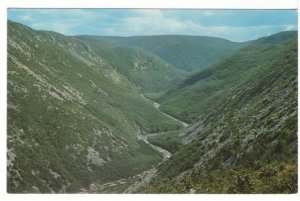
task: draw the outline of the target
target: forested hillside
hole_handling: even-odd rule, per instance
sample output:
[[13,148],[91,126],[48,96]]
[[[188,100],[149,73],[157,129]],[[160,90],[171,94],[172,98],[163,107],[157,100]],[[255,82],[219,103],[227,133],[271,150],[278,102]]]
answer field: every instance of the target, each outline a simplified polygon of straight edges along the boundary
[[157,55],[177,68],[185,71],[189,72],[203,68],[210,64],[211,64],[228,56],[240,48],[245,46],[248,43],[242,43],[232,42],[224,39],[211,37],[199,36],[191,36],[169,35],[163,35],[161,36],[147,36],[125,37],[91,37],[93,36],[85,37],[83,36],[79,38],[87,38],[91,41],[104,41],[116,47],[131,47],[140,48],[153,53]]
[[124,76],[111,66],[109,61],[92,51],[91,47],[78,39],[51,32],[37,31],[23,25],[9,21],[8,26],[8,118],[7,126],[8,136],[8,192],[78,192],[82,189],[88,189],[92,183],[101,183],[117,179],[130,177],[161,161],[161,155],[136,138],[140,131],[153,132],[178,129],[180,125],[162,114],[140,96],[140,90]]
[[167,112],[192,123],[189,127],[179,133],[185,145],[175,152],[169,161],[161,165],[159,173],[149,186],[145,187],[141,192],[180,193],[296,193],[298,188],[297,179],[297,147],[298,143],[297,136],[297,47],[296,32],[279,34],[258,40],[229,57],[189,77],[179,87],[172,90],[164,97],[161,108]]
[[296,31],[283,32],[244,43],[237,43],[218,38],[197,36],[146,36],[124,37],[82,36],[66,36],[58,33],[46,31],[38,31],[18,23],[8,21],[7,72],[7,192],[12,193],[190,193],[296,193],[298,189],[297,173],[298,159],[297,111],[298,55]]

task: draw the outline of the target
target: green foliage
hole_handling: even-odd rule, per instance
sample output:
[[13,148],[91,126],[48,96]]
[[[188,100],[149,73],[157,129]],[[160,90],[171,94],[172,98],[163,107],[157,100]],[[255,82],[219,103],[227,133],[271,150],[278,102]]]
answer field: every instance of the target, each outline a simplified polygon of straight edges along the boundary
[[182,143],[181,139],[179,137],[178,131],[168,131],[170,132],[160,133],[156,134],[158,135],[148,137],[148,141],[153,144],[157,146],[161,147],[167,150],[172,153],[176,152],[179,148],[181,148],[183,144]]
[[[135,47],[116,47],[110,44],[110,46],[103,41],[101,37],[85,36],[81,36],[80,39],[84,41],[92,47],[92,49],[107,60],[113,68],[114,68],[120,73],[124,75],[133,83],[137,86],[141,88],[141,93],[160,93],[164,91],[168,90],[181,81],[186,77],[187,73],[174,67],[169,63],[163,60],[156,55],[143,49]],[[103,44],[105,44],[105,48],[103,48]]]
[[264,44],[254,44],[244,48],[222,61],[213,65],[206,71],[202,71],[190,77],[191,81],[183,82],[181,88],[177,88],[163,95],[161,108],[169,113],[183,117],[194,124],[182,134],[187,139],[192,137],[192,141],[175,152],[170,160],[161,165],[159,175],[150,185],[142,189],[141,192],[150,192],[168,193],[172,192],[185,193],[192,191],[200,193],[297,193],[297,59],[297,42],[288,40],[276,45]]
[[[254,43],[246,47],[241,49],[229,57],[191,75],[186,79],[176,88],[168,92],[163,96],[158,99],[161,104],[161,110],[186,122],[192,122],[198,119],[199,115],[212,112],[211,110],[223,104],[222,100],[231,98],[232,105],[228,106],[232,108],[234,104],[240,105],[244,105],[248,100],[253,98],[260,91],[264,91],[273,83],[282,76],[288,76],[284,71],[295,64],[295,60],[287,57],[295,57],[293,50],[291,51],[295,42],[291,41],[276,45],[264,44],[258,44]],[[237,94],[242,93],[247,90],[243,97],[235,98]]]
[[144,93],[144,96],[149,99],[154,101],[158,101],[160,97],[164,95],[166,92],[164,91],[160,91],[162,92],[152,93]]
[[250,177],[247,175],[237,175],[235,178],[234,184],[229,189],[229,193],[249,193],[253,192],[253,184]]
[[153,149],[144,143],[143,142],[139,142],[139,148],[129,153],[133,156],[132,157],[128,157],[127,153],[122,154],[118,155],[117,159],[110,162],[107,165],[97,169],[95,174],[98,175],[100,181],[105,183],[106,182],[117,180],[121,178],[127,178],[135,175],[139,172],[141,172],[148,169],[154,164],[158,163],[162,160],[162,156],[158,153],[157,152],[153,152]]
[[228,56],[234,52],[247,44],[248,43],[242,43],[232,42],[224,39],[211,37],[199,36],[183,36],[169,35],[165,36],[148,36],[126,37],[94,37],[104,42],[104,41],[111,44],[115,46],[128,47],[138,47],[153,53],[157,55],[177,68],[190,72],[199,69],[203,68],[211,64]]
[[[50,32],[35,31],[25,26],[8,21],[8,110],[7,114],[8,148],[8,192],[18,193],[23,192],[35,193],[64,192],[78,192],[82,189],[88,189],[91,183],[101,184],[113,180],[130,177],[145,170],[161,161],[161,156],[147,145],[137,139],[137,133],[150,133],[165,132],[149,138],[149,141],[174,153],[171,158],[159,166],[158,176],[140,192],[171,193],[262,193],[297,193],[297,45],[294,32],[286,32],[256,41],[223,60],[193,74],[178,85],[186,73],[173,67],[170,63],[186,70],[193,70],[196,66],[202,67],[227,56],[244,45],[223,40],[204,37],[164,36],[150,37],[111,38],[99,37],[69,37]],[[178,137],[179,124],[161,113],[149,102],[139,95],[142,91],[146,97],[162,102],[160,109],[173,116],[194,124],[185,130],[180,131],[186,144]]]
[[[8,147],[8,160],[11,161],[8,167],[8,192],[79,192],[81,188],[88,189],[90,184],[94,182],[102,182],[134,175],[161,161],[161,156],[152,149],[137,140],[136,136],[140,128],[144,132],[175,130],[181,127],[178,123],[162,114],[140,96],[138,88],[124,76],[116,71],[107,60],[91,50],[87,44],[73,37],[67,37],[57,33],[36,31],[20,24],[8,21],[8,111],[7,115]],[[93,164],[89,158],[96,158]]]
[[[151,185],[141,189],[141,192],[150,193],[156,192],[157,193],[188,193],[192,190],[196,193],[232,193],[236,194],[263,193],[297,193],[297,169],[295,163],[289,163],[285,165],[280,165],[277,160],[272,163],[267,165],[257,170],[249,169],[242,167],[234,167],[230,168],[221,166],[217,169],[212,170],[208,168],[194,168],[182,178],[178,179],[163,178],[152,181]],[[266,171],[272,171],[271,175]],[[269,167],[269,170],[265,169]]]
[[284,42],[288,42],[293,40],[297,40],[297,31],[284,31],[286,32],[281,32],[270,36],[264,37],[261,38],[253,42],[255,44],[279,44]]

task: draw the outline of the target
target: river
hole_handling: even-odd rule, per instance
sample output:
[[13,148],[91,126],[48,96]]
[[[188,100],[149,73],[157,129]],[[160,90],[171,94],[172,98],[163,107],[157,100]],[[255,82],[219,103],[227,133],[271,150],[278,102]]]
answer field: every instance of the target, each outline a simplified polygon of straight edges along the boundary
[[[122,179],[115,181],[113,181],[99,185],[100,184],[92,184],[90,188],[91,189],[86,192],[91,193],[98,193],[105,192],[105,189],[123,185],[133,180],[134,182],[122,192],[125,193],[133,193],[137,192],[140,188],[148,184],[158,171],[157,166],[169,159],[172,155],[170,152],[164,149],[163,148],[150,143],[148,140],[148,137],[159,135],[159,133],[150,134],[146,135],[142,135],[140,129],[137,135],[137,139],[143,142],[151,147],[155,150],[159,152],[163,157],[163,159],[159,164],[152,168],[145,171],[134,176],[129,179]],[[147,101],[152,103],[154,107],[167,117],[176,121],[181,124],[184,128],[188,126],[188,124],[187,123],[180,120],[165,113],[158,108],[160,108],[160,104],[154,101],[147,98],[142,94],[140,95]],[[83,193],[87,193],[85,192],[83,191]]]

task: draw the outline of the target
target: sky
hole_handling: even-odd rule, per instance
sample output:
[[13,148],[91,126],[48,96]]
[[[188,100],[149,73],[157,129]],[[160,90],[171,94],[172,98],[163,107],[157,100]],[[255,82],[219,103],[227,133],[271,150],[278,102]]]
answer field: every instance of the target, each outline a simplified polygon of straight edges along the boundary
[[88,35],[111,36],[127,36],[150,35],[189,35],[218,37],[238,42],[251,40],[283,31],[297,30],[297,16],[298,12],[295,10],[203,10],[165,9],[8,9],[8,19],[24,24],[38,30],[46,30],[58,32],[67,35]]

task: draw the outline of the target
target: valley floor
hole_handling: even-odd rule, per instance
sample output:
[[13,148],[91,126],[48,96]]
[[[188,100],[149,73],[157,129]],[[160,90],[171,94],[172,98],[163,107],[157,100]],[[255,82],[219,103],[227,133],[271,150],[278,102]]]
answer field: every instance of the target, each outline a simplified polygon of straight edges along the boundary
[[[144,136],[140,130],[137,136],[138,141],[142,141],[153,149],[160,153],[163,157],[163,159],[160,163],[153,167],[147,170],[132,177],[127,178],[109,182],[102,184],[94,184],[94,183],[90,185],[90,189],[81,189],[81,193],[134,193],[138,191],[142,187],[146,186],[156,174],[158,170],[157,167],[162,163],[169,159],[173,155],[169,151],[159,146],[153,144],[148,141],[149,137],[160,135],[162,133],[154,133],[145,135]],[[154,101],[147,98],[142,94],[141,96],[146,100],[151,102],[156,109],[166,116],[182,124],[184,128],[188,126],[188,124],[165,113],[160,110],[159,109],[160,104]]]
[[174,120],[182,125],[183,127],[187,127],[188,125],[189,124],[176,118],[164,112],[159,109],[160,105],[160,104],[154,101],[147,98],[142,94],[141,95],[142,97],[148,101],[152,103],[153,103],[154,107],[159,110],[162,114],[170,118],[170,119]]

